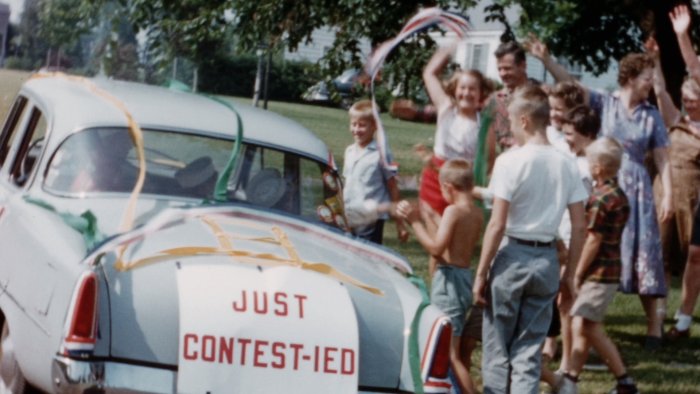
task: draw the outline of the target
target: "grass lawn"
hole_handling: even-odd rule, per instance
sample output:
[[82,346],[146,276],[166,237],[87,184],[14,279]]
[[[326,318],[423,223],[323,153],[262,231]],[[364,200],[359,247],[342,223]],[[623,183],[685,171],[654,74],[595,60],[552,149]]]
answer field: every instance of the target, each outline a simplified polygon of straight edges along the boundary
[[[696,337],[676,344],[670,344],[655,352],[647,352],[641,347],[646,331],[644,313],[638,297],[619,294],[610,308],[605,322],[607,331],[619,349],[631,375],[635,378],[642,393],[700,393],[700,333],[696,333]],[[338,163],[342,166],[342,157],[345,147],[352,142],[348,127],[347,111],[339,109],[297,104],[272,102],[268,105],[270,110],[294,119],[313,131],[331,147]],[[421,124],[397,120],[383,114],[382,120],[402,175],[409,178],[419,174],[421,167],[419,160],[412,152],[412,146],[417,143],[430,143],[434,133],[434,125]],[[394,226],[388,225],[384,243],[408,258],[417,273],[427,279],[427,258],[419,244],[413,239],[405,244],[398,244]],[[614,379],[608,371],[585,371],[581,374],[580,393],[607,393],[614,385]],[[673,282],[668,306],[669,316],[678,308],[680,293],[680,280],[676,278]],[[475,372],[479,380],[480,354],[478,350],[474,356]],[[407,198],[416,198],[415,190],[406,190],[401,193]],[[246,104],[250,100],[240,100]],[[667,327],[672,321],[667,319]],[[553,369],[558,365],[552,364]]]
[[[606,322],[607,331],[619,348],[632,376],[638,381],[640,390],[644,393],[700,393],[700,331],[696,331],[691,339],[668,345],[655,352],[644,351],[641,347],[645,332],[644,313],[637,297],[618,295],[609,310]],[[348,127],[347,112],[339,109],[307,105],[271,102],[270,110],[294,119],[313,131],[328,144],[334,153],[338,163],[343,164],[342,155],[346,146],[352,142]],[[400,166],[400,172],[405,179],[410,179],[420,173],[421,164],[411,151],[415,143],[430,143],[434,132],[434,126],[396,120],[384,115],[383,120],[395,158]],[[396,250],[409,260],[417,273],[427,279],[427,257],[414,239],[405,244],[399,244],[396,239],[395,227],[389,225],[386,229],[386,246]],[[28,74],[4,70],[0,70],[1,92],[0,115],[4,116],[21,82],[27,78]],[[614,385],[613,377],[606,371],[586,371],[581,375],[580,393],[605,393]],[[669,300],[669,316],[679,306],[680,280],[674,279]],[[476,351],[474,365],[473,373],[480,385],[480,352]],[[402,191],[405,198],[416,198],[416,191],[412,189]],[[237,102],[248,104],[251,100],[235,98]]]

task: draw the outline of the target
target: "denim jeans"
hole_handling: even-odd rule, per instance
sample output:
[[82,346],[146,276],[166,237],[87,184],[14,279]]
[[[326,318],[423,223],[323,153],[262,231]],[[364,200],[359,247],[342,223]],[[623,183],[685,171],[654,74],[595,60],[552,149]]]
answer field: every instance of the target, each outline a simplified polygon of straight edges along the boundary
[[541,368],[541,349],[550,324],[552,313],[552,303],[559,288],[559,266],[555,247],[537,247],[521,245],[507,239],[496,254],[489,275],[488,294],[488,305],[484,310],[482,373],[485,394],[495,393],[538,394]]

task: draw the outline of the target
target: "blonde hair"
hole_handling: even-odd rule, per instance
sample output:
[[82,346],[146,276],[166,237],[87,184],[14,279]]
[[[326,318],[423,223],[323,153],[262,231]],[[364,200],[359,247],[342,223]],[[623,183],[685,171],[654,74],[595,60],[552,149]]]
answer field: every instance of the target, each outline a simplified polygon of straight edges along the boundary
[[599,164],[608,175],[612,175],[616,174],[620,167],[622,161],[623,149],[619,142],[609,137],[602,137],[591,143],[585,150],[589,162]]
[[549,119],[550,109],[547,95],[542,89],[537,86],[528,84],[516,90],[513,99],[508,107],[508,112],[517,115],[524,115],[530,119],[536,128],[544,130],[549,123]]
[[372,101],[364,99],[366,100],[361,100],[356,102],[349,108],[348,112],[350,117],[370,119],[374,122],[373,112],[372,107]]
[[450,159],[444,163],[439,172],[439,178],[440,182],[448,183],[454,186],[458,191],[470,191],[473,187],[473,173],[471,164],[466,159]]
[[494,84],[479,71],[474,69],[467,70],[461,70],[455,71],[449,79],[444,83],[445,91],[450,97],[454,99],[457,86],[460,79],[464,76],[469,76],[473,78],[478,82],[480,91],[479,97],[479,101],[482,102],[495,90]]

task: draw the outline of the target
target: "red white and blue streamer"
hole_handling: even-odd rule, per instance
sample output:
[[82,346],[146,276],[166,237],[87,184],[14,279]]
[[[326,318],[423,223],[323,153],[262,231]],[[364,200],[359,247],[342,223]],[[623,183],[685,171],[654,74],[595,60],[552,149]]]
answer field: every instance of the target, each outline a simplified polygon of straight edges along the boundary
[[386,135],[379,116],[378,107],[375,100],[374,83],[377,76],[382,67],[385,60],[389,53],[402,42],[416,33],[434,26],[440,26],[455,33],[460,38],[465,38],[470,28],[469,22],[466,17],[456,13],[443,10],[436,7],[422,9],[408,21],[397,36],[381,44],[370,57],[365,66],[365,71],[371,79],[370,89],[373,113],[377,128],[375,138],[378,145],[383,165],[388,169],[397,170],[397,164],[388,162],[388,147]]

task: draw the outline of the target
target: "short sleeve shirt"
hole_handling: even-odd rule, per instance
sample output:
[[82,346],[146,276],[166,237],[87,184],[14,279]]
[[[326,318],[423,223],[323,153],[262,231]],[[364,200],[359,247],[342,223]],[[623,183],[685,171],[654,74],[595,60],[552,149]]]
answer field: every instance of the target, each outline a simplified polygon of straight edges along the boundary
[[589,232],[595,232],[602,235],[602,243],[595,258],[584,275],[587,281],[593,281],[603,283],[619,283],[621,270],[621,258],[620,243],[623,231],[630,213],[630,209],[627,198],[618,185],[616,178],[611,178],[594,188],[586,206],[588,223],[587,228]]
[[540,145],[528,143],[520,147],[513,148],[499,156],[496,160],[489,188],[493,191],[494,197],[510,202],[505,234],[512,237],[535,241],[549,242],[556,238],[559,226],[564,212],[570,204],[586,201],[587,195],[580,177],[575,161],[550,145]]
[[[387,181],[396,175],[396,171],[386,168],[382,164],[380,153],[375,141],[373,141],[365,147],[362,148],[355,144],[348,146],[345,151],[342,173],[345,180],[343,196],[345,206],[361,206],[368,200],[372,200],[378,203],[390,202],[390,197],[387,185]],[[358,234],[362,234],[362,229],[355,229]],[[380,218],[385,219],[389,216],[385,214]],[[391,162],[390,153],[386,161]]]

